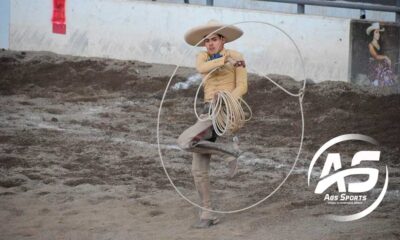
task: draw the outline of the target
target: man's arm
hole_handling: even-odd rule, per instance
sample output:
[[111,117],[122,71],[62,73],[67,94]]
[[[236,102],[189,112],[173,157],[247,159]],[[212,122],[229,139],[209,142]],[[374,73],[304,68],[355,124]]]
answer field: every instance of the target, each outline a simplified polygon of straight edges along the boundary
[[229,55],[231,55],[233,59],[235,59],[238,64],[236,64],[235,71],[235,77],[236,85],[235,89],[231,92],[234,96],[238,98],[243,96],[243,95],[247,93],[248,89],[247,71],[245,65],[243,57],[240,53],[236,52],[234,52]]
[[212,60],[206,61],[208,60],[208,56],[207,53],[203,52],[202,52],[197,55],[196,64],[196,68],[198,72],[202,74],[206,74],[212,70],[218,67],[222,67],[225,63],[225,56]]

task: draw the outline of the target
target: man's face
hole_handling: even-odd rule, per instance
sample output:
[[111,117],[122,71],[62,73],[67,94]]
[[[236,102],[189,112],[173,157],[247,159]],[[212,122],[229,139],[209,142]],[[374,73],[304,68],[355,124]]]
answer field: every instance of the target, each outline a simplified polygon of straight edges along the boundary
[[226,40],[222,37],[216,34],[214,34],[208,37],[204,40],[206,49],[209,54],[215,54],[219,52],[223,49],[225,41]]

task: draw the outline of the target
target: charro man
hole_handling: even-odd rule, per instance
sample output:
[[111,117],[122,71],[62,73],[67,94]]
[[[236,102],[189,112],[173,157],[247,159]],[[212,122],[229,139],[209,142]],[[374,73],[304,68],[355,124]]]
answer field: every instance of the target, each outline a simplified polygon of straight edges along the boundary
[[[236,98],[242,97],[247,91],[247,72],[243,57],[239,52],[225,48],[224,45],[241,37],[243,33],[242,30],[234,26],[225,25],[211,19],[207,24],[196,27],[188,31],[185,35],[185,41],[190,45],[194,46],[203,39],[203,41],[197,46],[204,46],[206,51],[202,51],[197,55],[196,64],[197,71],[203,75],[205,109],[201,116],[205,116],[208,111],[209,104],[214,100],[218,91],[228,91]],[[209,173],[211,154],[221,154],[226,155],[231,178],[236,173],[238,157],[242,154],[238,146],[238,141],[234,141],[232,145],[228,145],[215,142],[217,137],[210,119],[205,121],[198,121],[193,125],[184,131],[178,138],[178,145],[184,150],[193,152],[192,169],[195,185],[200,197],[202,207],[206,209],[212,209],[210,193],[210,186]],[[218,223],[219,219],[211,212],[201,209],[200,218],[192,227],[199,228],[205,228]],[[218,29],[221,29],[214,33],[212,33]]]

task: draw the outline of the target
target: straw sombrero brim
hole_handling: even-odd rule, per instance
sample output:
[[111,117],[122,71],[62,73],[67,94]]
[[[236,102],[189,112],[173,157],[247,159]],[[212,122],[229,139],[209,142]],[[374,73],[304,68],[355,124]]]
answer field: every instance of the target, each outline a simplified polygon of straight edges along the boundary
[[[222,24],[212,24],[208,23],[208,24],[196,27],[188,31],[185,35],[185,41],[189,44],[193,46],[194,46],[206,36],[215,31],[218,30],[215,34],[221,34],[226,39],[225,43],[233,41],[237,39],[243,35],[243,31],[235,26],[231,26]],[[197,46],[204,46],[204,41],[203,41]]]
[[380,28],[378,25],[378,27],[374,26],[369,26],[366,31],[367,35],[370,35],[371,32],[375,30],[378,30],[378,28],[380,32],[384,32],[385,30],[384,28]]

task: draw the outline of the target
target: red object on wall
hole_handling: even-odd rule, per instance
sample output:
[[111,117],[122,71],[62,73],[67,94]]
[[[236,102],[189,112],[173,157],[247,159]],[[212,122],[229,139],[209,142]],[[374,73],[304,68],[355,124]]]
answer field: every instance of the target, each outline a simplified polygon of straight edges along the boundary
[[65,14],[65,1],[67,0],[53,0],[53,5],[52,28],[53,33],[64,34],[66,34],[66,26],[65,19],[66,21]]

